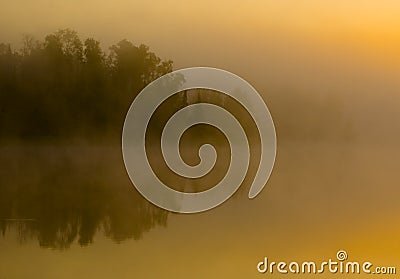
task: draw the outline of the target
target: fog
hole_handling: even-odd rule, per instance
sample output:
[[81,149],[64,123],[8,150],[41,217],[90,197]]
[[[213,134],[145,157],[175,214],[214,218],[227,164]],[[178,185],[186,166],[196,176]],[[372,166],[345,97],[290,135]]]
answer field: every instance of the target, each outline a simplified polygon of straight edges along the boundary
[[[1,0],[0,33],[1,42],[9,43],[16,48],[20,47],[23,34],[30,34],[39,39],[59,29],[70,28],[77,31],[82,38],[92,37],[101,42],[104,50],[124,38],[136,44],[144,43],[161,58],[174,60],[174,69],[197,66],[206,66],[222,68],[233,72],[245,78],[262,94],[279,126],[290,126],[294,113],[299,123],[312,123],[318,119],[320,123],[312,129],[321,129],[324,119],[338,117],[343,122],[336,125],[352,126],[353,138],[377,142],[398,136],[396,121],[400,87],[398,76],[400,69],[400,21],[398,15],[400,11],[400,3],[396,1],[313,1],[300,2],[294,1],[187,1],[133,1],[119,0],[110,2],[100,1],[7,1]],[[317,117],[311,112],[331,106],[332,101],[340,111],[325,112],[328,116]],[[297,112],[289,111],[294,105]]]
[[[366,260],[385,265],[396,265],[400,256],[398,184],[400,97],[400,1],[289,0],[279,1],[248,0],[192,1],[102,1],[0,0],[0,233],[0,278],[111,278],[260,278],[255,265],[265,256],[287,260],[333,258],[339,249],[346,249],[352,260]],[[230,200],[211,211],[193,215],[172,214],[149,203],[135,190],[124,168],[120,144],[123,119],[132,100],[149,81],[172,70],[196,66],[220,67],[243,77],[255,87],[266,102],[274,120],[278,143],[276,163],[271,177],[262,193],[255,199],[247,200],[251,174]],[[188,96],[197,92],[182,92],[163,104],[165,111],[159,111],[149,137],[150,155],[160,153],[158,141],[162,125],[175,110],[190,103]],[[198,148],[208,136],[221,145],[225,144],[213,130],[201,130],[183,137],[183,158],[194,164],[198,161]],[[173,184],[177,181],[159,155],[150,162],[162,179]],[[26,33],[42,42],[26,53],[19,51]],[[209,181],[213,183],[224,175],[227,164],[222,165]],[[204,190],[213,185],[195,181],[191,190]],[[214,92],[209,92],[196,99],[207,101]],[[219,148],[224,163],[229,153]]]

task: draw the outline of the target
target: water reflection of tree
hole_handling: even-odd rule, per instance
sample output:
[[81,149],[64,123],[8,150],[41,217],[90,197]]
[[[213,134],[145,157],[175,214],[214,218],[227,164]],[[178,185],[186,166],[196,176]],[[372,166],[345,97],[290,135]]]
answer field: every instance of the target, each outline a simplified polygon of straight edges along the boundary
[[[96,232],[101,231],[106,235],[117,242],[132,238],[139,239],[143,233],[158,225],[165,226],[167,221],[167,212],[150,204],[135,191],[127,177],[120,158],[120,150],[116,147],[73,147],[45,146],[27,147],[16,146],[2,148],[0,153],[2,161],[9,162],[0,171],[0,229],[4,236],[11,229],[17,229],[21,242],[30,238],[37,238],[41,247],[68,248],[74,241],[78,241],[80,245],[86,245],[92,242]],[[10,220],[11,217],[20,220]]]

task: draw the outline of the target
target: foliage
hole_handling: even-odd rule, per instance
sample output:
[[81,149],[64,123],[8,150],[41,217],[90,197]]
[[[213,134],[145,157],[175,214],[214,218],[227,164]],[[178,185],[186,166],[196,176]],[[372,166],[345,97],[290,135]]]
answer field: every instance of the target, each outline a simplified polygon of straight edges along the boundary
[[112,46],[107,53],[102,49],[99,42],[92,38],[82,41],[76,32],[69,29],[65,29],[46,36],[43,41],[38,41],[29,36],[24,36],[22,48],[16,51],[6,44],[0,44],[0,138],[20,138],[24,140],[63,138],[75,137],[86,138],[102,136],[113,136],[120,133],[126,111],[134,98],[143,87],[158,77],[172,71],[172,60],[163,61],[145,45],[136,46],[126,39]]

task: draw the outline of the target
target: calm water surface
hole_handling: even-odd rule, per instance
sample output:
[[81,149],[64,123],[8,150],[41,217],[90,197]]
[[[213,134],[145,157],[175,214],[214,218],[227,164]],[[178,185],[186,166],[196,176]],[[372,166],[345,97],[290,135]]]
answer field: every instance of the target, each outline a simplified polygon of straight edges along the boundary
[[[154,206],[141,197],[132,185],[124,169],[119,145],[59,144],[24,145],[2,144],[0,151],[1,160],[0,179],[0,279],[35,278],[251,278],[279,277],[278,274],[257,274],[256,265],[266,256],[273,260],[297,261],[308,260],[321,261],[336,257],[336,252],[341,249],[346,250],[352,260],[369,261],[382,265],[397,265],[399,270],[400,247],[399,198],[400,194],[398,166],[400,150],[395,146],[318,143],[293,143],[280,144],[274,172],[262,193],[254,200],[247,200],[248,185],[244,185],[230,200],[213,210],[204,213],[188,215],[169,213]],[[310,276],[296,275],[302,279]]]

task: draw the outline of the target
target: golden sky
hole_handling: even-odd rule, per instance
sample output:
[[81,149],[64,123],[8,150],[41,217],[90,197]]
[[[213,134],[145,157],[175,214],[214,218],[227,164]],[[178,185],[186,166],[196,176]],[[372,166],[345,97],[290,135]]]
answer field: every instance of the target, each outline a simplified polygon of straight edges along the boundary
[[[231,0],[213,1],[209,0],[199,1],[139,1],[117,0],[113,1],[75,0],[65,1],[43,0],[1,0],[0,23],[0,40],[18,45],[23,33],[30,33],[40,38],[44,35],[55,30],[68,27],[76,30],[83,36],[92,36],[102,41],[106,47],[122,38],[126,38],[138,43],[142,42],[149,45],[162,56],[171,58],[181,65],[202,63],[215,60],[213,56],[225,53],[250,50],[262,50],[271,46],[271,41],[288,40],[299,44],[311,41],[324,41],[349,44],[386,55],[389,51],[393,56],[400,47],[400,2],[394,0],[372,1],[316,0],[300,1],[290,0],[278,1],[256,0],[243,1]],[[191,63],[187,60],[193,57],[197,58]]]

